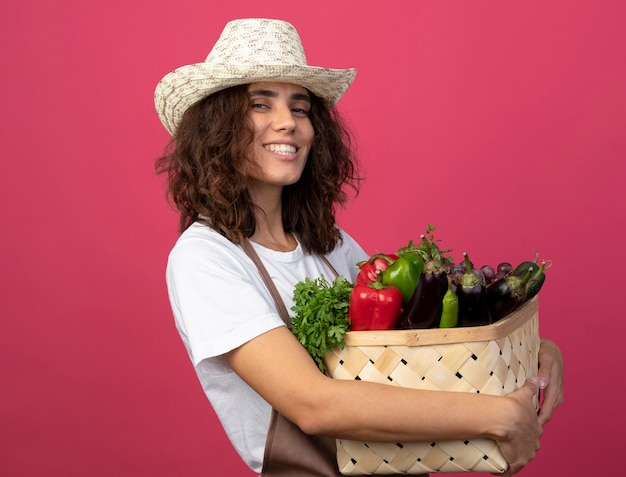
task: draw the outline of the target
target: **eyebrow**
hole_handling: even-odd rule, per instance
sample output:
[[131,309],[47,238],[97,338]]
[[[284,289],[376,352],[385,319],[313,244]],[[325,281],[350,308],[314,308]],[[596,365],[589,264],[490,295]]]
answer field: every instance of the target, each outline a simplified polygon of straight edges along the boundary
[[[261,96],[273,98],[278,97],[278,92],[271,90],[261,89],[253,90],[248,92],[248,97]],[[298,100],[305,101],[311,104],[311,99],[309,95],[305,93],[295,93],[290,96],[290,100]]]

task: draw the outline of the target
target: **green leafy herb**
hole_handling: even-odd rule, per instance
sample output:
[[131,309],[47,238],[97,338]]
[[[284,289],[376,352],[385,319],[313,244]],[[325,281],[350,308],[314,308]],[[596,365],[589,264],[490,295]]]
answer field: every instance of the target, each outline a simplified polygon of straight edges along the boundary
[[429,260],[438,260],[444,263],[448,263],[452,261],[452,258],[444,255],[451,253],[452,249],[441,249],[437,244],[440,240],[434,238],[433,232],[435,231],[436,227],[429,223],[424,234],[425,240],[421,240],[417,245],[410,239],[408,246],[399,249],[398,253],[401,255],[407,252],[418,254],[425,262]]
[[316,279],[307,278],[296,284],[293,297],[295,303],[291,310],[296,314],[292,319],[292,331],[314,360],[320,370],[324,372],[326,368],[323,361],[325,352],[337,347],[343,349],[344,345],[343,334],[349,330],[350,324],[348,313],[350,296],[353,286],[344,276],[338,276],[331,284],[322,276]]

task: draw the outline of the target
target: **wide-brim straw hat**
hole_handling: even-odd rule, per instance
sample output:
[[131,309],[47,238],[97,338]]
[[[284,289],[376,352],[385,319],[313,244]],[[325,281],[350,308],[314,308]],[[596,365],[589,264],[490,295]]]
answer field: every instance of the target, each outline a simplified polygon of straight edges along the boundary
[[162,123],[171,135],[175,135],[178,125],[186,110],[196,102],[216,92],[233,86],[264,81],[287,82],[301,85],[326,102],[330,108],[338,102],[350,86],[356,74],[356,69],[332,69],[308,65],[299,35],[292,24],[281,20],[252,18],[234,20],[227,23],[222,33],[204,62],[183,66],[166,75],[157,85],[154,99],[157,112]]

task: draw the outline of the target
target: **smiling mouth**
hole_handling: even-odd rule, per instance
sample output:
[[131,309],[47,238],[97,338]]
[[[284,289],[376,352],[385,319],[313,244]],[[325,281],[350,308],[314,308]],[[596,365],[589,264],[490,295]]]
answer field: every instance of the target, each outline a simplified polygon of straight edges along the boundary
[[280,155],[288,155],[295,154],[297,150],[296,146],[285,144],[271,144],[264,146],[267,150]]

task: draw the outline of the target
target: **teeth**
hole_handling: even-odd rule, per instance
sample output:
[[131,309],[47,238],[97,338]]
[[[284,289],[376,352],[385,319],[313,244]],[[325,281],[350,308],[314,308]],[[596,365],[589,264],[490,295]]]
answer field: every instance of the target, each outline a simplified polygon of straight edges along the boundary
[[285,144],[272,144],[264,146],[266,149],[272,152],[283,155],[288,155],[293,154],[296,152],[296,148],[294,146]]

